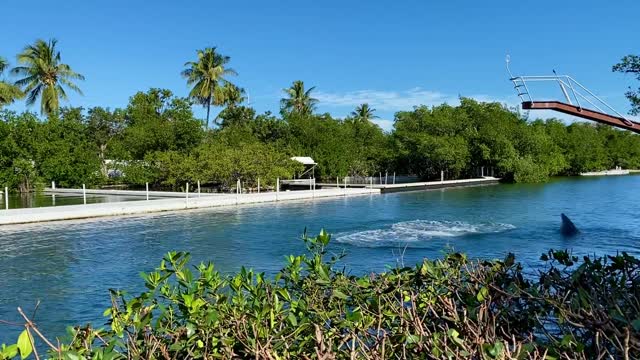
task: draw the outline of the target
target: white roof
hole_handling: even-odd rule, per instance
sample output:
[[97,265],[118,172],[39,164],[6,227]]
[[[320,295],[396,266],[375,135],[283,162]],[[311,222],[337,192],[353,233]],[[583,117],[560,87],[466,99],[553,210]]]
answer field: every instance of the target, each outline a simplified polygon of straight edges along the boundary
[[293,157],[290,159],[301,163],[305,165],[316,165],[316,163],[312,158],[308,157]]

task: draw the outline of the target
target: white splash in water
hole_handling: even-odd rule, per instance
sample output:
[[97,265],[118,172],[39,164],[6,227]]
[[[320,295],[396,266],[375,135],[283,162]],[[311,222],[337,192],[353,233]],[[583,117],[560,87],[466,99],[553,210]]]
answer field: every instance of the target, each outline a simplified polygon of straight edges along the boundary
[[474,224],[458,221],[443,221],[416,220],[396,223],[389,228],[369,230],[356,232],[336,234],[335,240],[340,243],[344,243],[364,247],[377,247],[400,246],[419,247],[421,243],[436,238],[441,238],[460,237],[469,235],[497,233],[515,229],[515,225],[499,223],[480,223]]

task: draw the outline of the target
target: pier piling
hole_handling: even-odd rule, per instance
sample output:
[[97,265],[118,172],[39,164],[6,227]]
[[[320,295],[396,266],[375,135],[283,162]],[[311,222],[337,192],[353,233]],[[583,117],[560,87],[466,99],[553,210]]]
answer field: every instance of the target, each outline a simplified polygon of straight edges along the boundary
[[187,209],[189,205],[189,184],[187,181],[185,189],[185,205]]

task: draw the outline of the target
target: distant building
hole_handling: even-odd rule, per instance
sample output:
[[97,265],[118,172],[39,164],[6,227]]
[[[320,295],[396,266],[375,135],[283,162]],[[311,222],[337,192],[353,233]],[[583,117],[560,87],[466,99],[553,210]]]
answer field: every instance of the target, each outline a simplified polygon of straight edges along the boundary
[[317,165],[317,163],[310,157],[293,157],[290,159],[298,162],[304,165],[305,167],[304,171],[300,174],[296,176],[299,179],[306,178],[304,177],[311,179],[315,179],[315,172],[314,170]]

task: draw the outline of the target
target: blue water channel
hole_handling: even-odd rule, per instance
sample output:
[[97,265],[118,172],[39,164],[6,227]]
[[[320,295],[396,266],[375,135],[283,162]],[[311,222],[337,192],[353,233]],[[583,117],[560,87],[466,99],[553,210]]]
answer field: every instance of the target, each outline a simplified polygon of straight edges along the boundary
[[[30,314],[37,300],[42,301],[35,317],[38,325],[52,338],[63,334],[67,325],[91,322],[97,326],[105,324],[101,314],[109,305],[108,288],[123,289],[133,293],[143,290],[140,272],[153,270],[167,251],[176,250],[190,251],[195,261],[213,261],[218,270],[231,273],[243,265],[270,273],[278,272],[286,255],[303,253],[304,245],[299,239],[305,227],[314,234],[324,227],[333,234],[331,251],[348,253],[345,263],[351,271],[358,273],[380,270],[398,263],[413,264],[425,257],[435,258],[452,249],[480,258],[499,258],[512,251],[526,266],[535,266],[540,255],[550,249],[572,249],[575,254],[628,252],[638,255],[640,251],[640,228],[636,214],[640,200],[640,176],[612,177],[558,179],[546,184],[526,185],[504,185],[316,200],[301,202],[268,204],[143,216],[22,226],[0,227],[0,320],[19,321],[16,307],[21,306]],[[561,212],[566,213],[582,231],[576,238],[565,238],[558,232]],[[0,343],[14,341],[21,328],[0,324]]]

